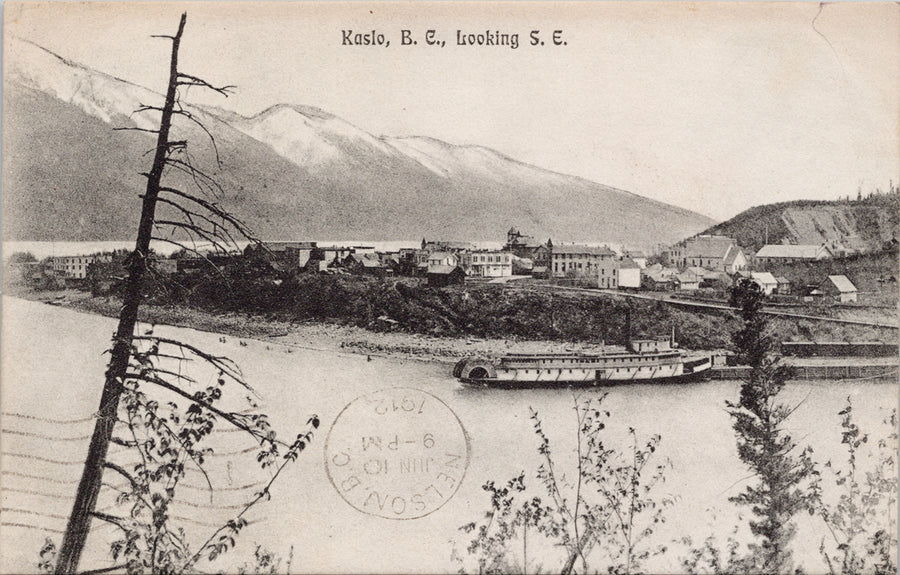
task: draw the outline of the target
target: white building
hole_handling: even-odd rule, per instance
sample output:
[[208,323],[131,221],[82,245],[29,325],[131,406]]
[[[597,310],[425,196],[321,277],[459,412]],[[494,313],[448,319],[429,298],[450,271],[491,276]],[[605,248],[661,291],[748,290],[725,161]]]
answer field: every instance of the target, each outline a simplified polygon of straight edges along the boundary
[[638,264],[629,258],[621,258],[623,259],[602,260],[597,263],[597,272],[598,288],[605,289],[640,288],[641,282],[641,269]]
[[776,291],[778,287],[778,281],[770,272],[751,272],[751,280],[757,284],[765,295],[770,295]]
[[92,255],[66,256],[51,257],[52,269],[56,274],[69,279],[83,279],[87,277],[88,266],[92,263],[101,261],[110,262],[112,257],[108,254],[96,254]]
[[855,285],[844,275],[831,275],[818,287],[823,293],[834,298],[834,300],[841,303],[854,302],[858,301],[858,291]]
[[462,254],[462,266],[466,271],[467,275],[477,277],[507,277],[512,275],[512,262],[513,254],[509,252],[489,250],[480,250]]

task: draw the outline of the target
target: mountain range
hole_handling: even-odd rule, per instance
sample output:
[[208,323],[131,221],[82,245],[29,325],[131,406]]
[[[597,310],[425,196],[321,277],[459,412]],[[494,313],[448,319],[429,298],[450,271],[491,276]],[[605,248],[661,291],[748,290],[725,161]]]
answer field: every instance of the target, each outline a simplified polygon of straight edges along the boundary
[[[248,224],[262,239],[353,239],[364,240],[461,239],[502,241],[510,226],[553,241],[610,242],[639,248],[671,243],[709,227],[714,221],[700,214],[604,185],[519,162],[487,147],[454,145],[433,138],[375,136],[323,110],[309,106],[277,104],[250,118],[219,108],[184,105],[215,139],[215,148],[200,127],[186,120],[173,128],[173,138],[190,141],[191,161],[212,175],[222,187],[206,192]],[[140,173],[148,169],[155,136],[138,129],[153,129],[159,117],[152,112],[133,113],[140,105],[161,105],[161,94],[68,60],[28,41],[8,38],[4,82],[3,240],[59,241],[126,240],[134,236],[144,183]],[[168,185],[191,186],[191,179],[173,172]]]

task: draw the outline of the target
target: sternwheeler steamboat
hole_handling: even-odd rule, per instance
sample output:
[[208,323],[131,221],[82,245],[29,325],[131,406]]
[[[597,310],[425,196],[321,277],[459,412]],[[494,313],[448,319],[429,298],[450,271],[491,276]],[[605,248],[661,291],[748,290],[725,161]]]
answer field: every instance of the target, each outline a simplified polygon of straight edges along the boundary
[[527,387],[598,386],[635,383],[683,382],[702,378],[712,366],[711,356],[690,357],[682,350],[677,348],[673,338],[630,340],[624,351],[601,351],[593,353],[509,353],[494,361],[471,357],[460,360],[454,367],[453,375],[465,384],[483,385],[495,387]]

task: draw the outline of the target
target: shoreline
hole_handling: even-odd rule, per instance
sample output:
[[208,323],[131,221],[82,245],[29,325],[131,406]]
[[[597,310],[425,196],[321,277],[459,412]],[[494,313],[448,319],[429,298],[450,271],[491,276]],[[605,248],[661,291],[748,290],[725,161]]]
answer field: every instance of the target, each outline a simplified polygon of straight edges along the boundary
[[[221,314],[180,306],[165,306],[142,304],[139,311],[139,322],[187,328],[239,338],[252,339],[268,343],[297,348],[453,365],[457,360],[470,356],[495,357],[509,352],[584,351],[597,350],[597,344],[540,340],[466,338],[443,336],[438,337],[399,331],[374,332],[360,327],[322,322],[291,322],[270,318],[231,313]],[[117,317],[121,302],[113,298],[95,297],[73,290],[60,292],[36,292],[14,291],[4,295],[112,318]]]
[[[292,322],[271,318],[233,313],[217,313],[181,306],[166,306],[142,304],[139,311],[139,322],[192,329],[237,338],[249,339],[291,348],[375,357],[406,361],[418,361],[451,366],[464,357],[476,356],[492,359],[510,352],[527,353],[558,352],[595,352],[600,346],[592,343],[545,340],[523,340],[512,338],[467,338],[448,336],[434,336],[398,331],[374,332],[361,327],[324,322]],[[63,307],[76,311],[113,318],[118,316],[120,301],[110,297],[94,297],[76,290],[41,292],[13,290],[6,296]],[[893,357],[804,357],[785,356],[786,361],[796,366],[815,367],[846,365],[861,365],[896,366],[898,360]],[[607,349],[625,349],[620,346],[606,345]],[[723,350],[706,350],[707,354],[719,353]]]

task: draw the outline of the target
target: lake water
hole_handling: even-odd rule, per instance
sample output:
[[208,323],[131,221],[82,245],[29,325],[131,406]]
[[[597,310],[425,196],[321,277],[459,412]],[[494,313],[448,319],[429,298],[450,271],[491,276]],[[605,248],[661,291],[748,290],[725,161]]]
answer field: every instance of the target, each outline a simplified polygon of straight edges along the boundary
[[[534,474],[540,462],[528,408],[538,410],[558,458],[557,469],[572,478],[575,431],[572,390],[499,390],[466,388],[452,378],[446,365],[317,351],[249,340],[242,346],[237,339],[187,329],[159,327],[156,334],[178,337],[213,353],[233,357],[258,392],[260,405],[286,439],[301,431],[310,413],[318,413],[323,423],[311,447],[274,483],[273,500],[250,513],[251,523],[240,536],[238,552],[248,553],[256,542],[291,560],[292,572],[455,572],[460,566],[450,558],[454,545],[462,552],[468,540],[458,529],[464,523],[480,520],[490,501],[481,488],[488,479],[503,482],[524,470],[530,485],[537,487]],[[108,343],[115,325],[113,320],[4,296],[2,302],[2,486],[3,524],[0,528],[0,572],[34,571],[39,549],[46,535],[59,540],[70,506],[100,393]],[[438,510],[422,518],[398,521],[361,513],[344,501],[329,481],[324,464],[324,436],[343,408],[360,395],[391,387],[411,387],[434,395],[454,411],[470,438],[471,462],[455,495]],[[604,405],[612,414],[605,443],[627,447],[627,428],[634,427],[641,438],[657,432],[663,439],[656,456],[670,459],[672,466],[657,493],[677,498],[665,524],[653,538],[658,544],[690,534],[697,542],[716,532],[722,541],[738,520],[738,511],[727,499],[740,491],[749,474],[736,457],[735,443],[724,401],[737,398],[736,382],[707,382],[698,384],[622,386],[609,389]],[[881,423],[898,401],[897,383],[888,381],[804,382],[790,383],[783,396],[786,402],[801,403],[788,425],[795,438],[814,447],[817,460],[840,457],[839,411],[850,396],[861,428],[886,433]],[[254,491],[246,486],[264,480],[241,434],[217,434],[222,456],[210,459],[210,475],[217,489],[214,502],[195,484],[172,514],[190,518],[200,534],[210,530],[202,524],[226,520]],[[817,550],[825,529],[816,517],[800,521],[796,557],[812,573],[823,569]],[[109,566],[103,543],[115,534],[115,528],[96,522],[82,568]],[[679,553],[671,552],[651,565],[655,571],[679,571]],[[531,557],[530,568],[559,569],[555,560]],[[195,472],[186,481],[203,484]],[[242,399],[236,396],[232,405],[239,410]]]

